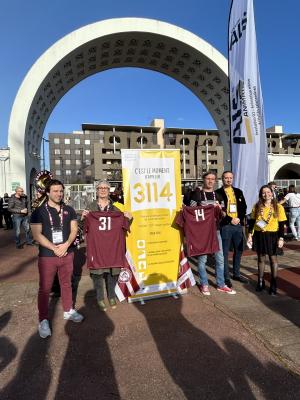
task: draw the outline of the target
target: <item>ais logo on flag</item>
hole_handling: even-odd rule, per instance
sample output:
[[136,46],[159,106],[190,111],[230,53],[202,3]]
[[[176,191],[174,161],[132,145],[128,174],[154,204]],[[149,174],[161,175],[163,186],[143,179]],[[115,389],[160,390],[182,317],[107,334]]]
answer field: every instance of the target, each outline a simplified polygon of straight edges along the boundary
[[[240,80],[238,84],[233,92],[231,97],[232,101],[231,108],[232,106],[232,112],[231,116],[232,124],[233,143],[240,144],[253,143],[253,137],[251,129],[251,125],[248,110],[246,98],[244,81]],[[244,121],[246,135],[247,133],[247,138],[244,136],[242,136],[242,131],[241,126]]]

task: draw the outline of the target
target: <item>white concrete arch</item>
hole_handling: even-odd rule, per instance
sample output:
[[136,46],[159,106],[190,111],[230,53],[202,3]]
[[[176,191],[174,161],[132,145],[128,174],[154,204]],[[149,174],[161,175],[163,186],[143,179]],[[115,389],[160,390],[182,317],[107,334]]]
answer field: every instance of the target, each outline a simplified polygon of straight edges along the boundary
[[291,162],[293,163],[288,163],[282,166],[276,173],[274,177],[275,180],[282,179],[300,179],[300,165],[299,163]]
[[300,163],[299,159],[300,159],[299,155],[291,154],[268,154],[269,168],[269,180],[271,181],[275,179],[300,179]]
[[65,93],[82,80],[91,75],[108,69],[120,67],[137,67],[149,69],[165,74],[175,79],[191,90],[203,103],[211,115],[220,133],[225,152],[229,153],[228,83],[227,70],[227,59],[209,44],[194,34],[179,27],[162,21],[140,18],[120,18],[101,21],[83,27],[68,34],[53,45],[35,62],[22,83],[15,99],[11,113],[9,126],[8,143],[11,150],[11,170],[10,181],[18,181],[28,188],[27,180],[33,167],[39,170],[39,162],[36,156],[39,152],[44,128],[52,110]]

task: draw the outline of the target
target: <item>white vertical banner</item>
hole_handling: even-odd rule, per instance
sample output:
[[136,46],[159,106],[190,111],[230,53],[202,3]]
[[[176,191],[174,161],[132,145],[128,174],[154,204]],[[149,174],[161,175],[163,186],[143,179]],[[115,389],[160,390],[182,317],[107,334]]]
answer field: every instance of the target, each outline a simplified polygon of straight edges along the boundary
[[267,142],[264,119],[263,103],[259,72],[253,4],[253,0],[232,0],[229,24],[229,41],[228,45],[229,61],[230,103],[231,133],[231,147],[232,169],[235,176],[235,186],[243,190],[247,204],[249,213],[258,197],[258,191],[261,186],[267,183],[268,177]]

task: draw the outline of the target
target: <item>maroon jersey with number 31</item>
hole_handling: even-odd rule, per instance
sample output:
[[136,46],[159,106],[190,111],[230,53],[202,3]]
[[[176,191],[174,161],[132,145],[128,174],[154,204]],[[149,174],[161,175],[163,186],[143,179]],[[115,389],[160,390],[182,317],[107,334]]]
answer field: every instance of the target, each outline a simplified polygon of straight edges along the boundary
[[219,248],[217,236],[216,222],[221,218],[221,209],[212,205],[207,206],[189,207],[184,207],[177,216],[175,221],[177,225],[183,228],[187,246],[187,252],[188,256],[196,256],[206,254],[211,254],[219,251]]
[[129,231],[129,221],[122,212],[116,211],[106,211],[102,212],[89,212],[85,218],[85,225],[84,229],[87,247],[87,268],[92,269],[109,268],[113,267],[118,268],[124,267],[127,263],[125,256],[125,231]]

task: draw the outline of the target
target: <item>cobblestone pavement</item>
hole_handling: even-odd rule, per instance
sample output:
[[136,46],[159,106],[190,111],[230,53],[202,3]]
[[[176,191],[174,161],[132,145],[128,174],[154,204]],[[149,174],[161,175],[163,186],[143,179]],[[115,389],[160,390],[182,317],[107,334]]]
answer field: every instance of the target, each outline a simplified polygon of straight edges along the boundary
[[84,267],[84,254],[82,249],[76,256],[76,277],[79,282],[76,307],[86,317],[82,325],[63,321],[60,299],[52,298],[50,303],[52,336],[44,340],[38,336],[36,301],[38,276],[37,271],[37,249],[31,247],[15,250],[12,232],[0,229],[0,236],[0,374],[0,398],[12,400],[41,399],[122,399],[126,400],[175,399],[300,399],[300,377],[299,291],[300,269],[299,244],[289,243],[284,255],[280,258],[279,293],[276,297],[269,296],[267,292],[257,294],[255,290],[256,272],[256,260],[253,253],[247,252],[242,261],[242,274],[249,279],[248,285],[235,282],[236,296],[231,296],[215,291],[212,268],[208,268],[211,286],[211,297],[204,297],[195,286],[187,295],[176,298],[171,297],[154,300],[141,304],[118,304],[117,309],[102,313],[97,309],[90,279]]

